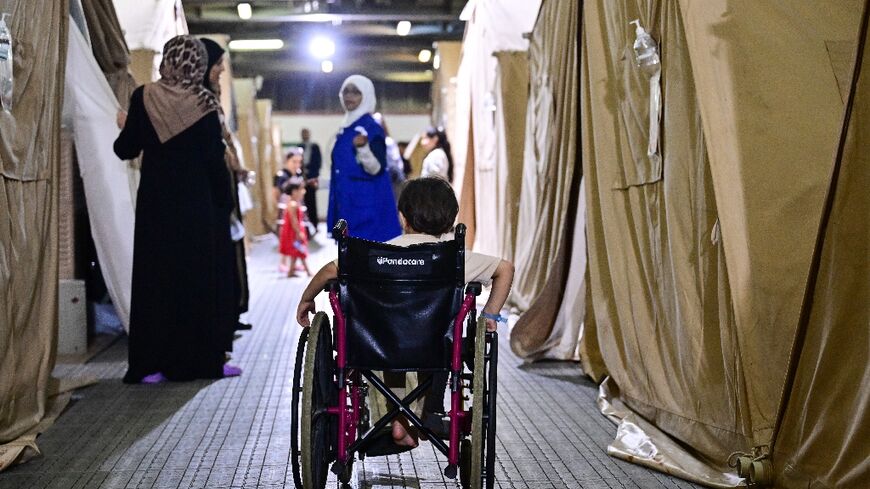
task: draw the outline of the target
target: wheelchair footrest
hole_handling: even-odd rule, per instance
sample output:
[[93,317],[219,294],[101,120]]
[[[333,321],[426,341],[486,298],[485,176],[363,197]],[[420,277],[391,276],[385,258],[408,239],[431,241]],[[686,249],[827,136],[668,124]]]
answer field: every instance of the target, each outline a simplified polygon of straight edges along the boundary
[[443,474],[444,472],[445,477],[449,478],[450,479],[456,479],[458,473],[458,469],[457,465],[447,465],[444,469]]

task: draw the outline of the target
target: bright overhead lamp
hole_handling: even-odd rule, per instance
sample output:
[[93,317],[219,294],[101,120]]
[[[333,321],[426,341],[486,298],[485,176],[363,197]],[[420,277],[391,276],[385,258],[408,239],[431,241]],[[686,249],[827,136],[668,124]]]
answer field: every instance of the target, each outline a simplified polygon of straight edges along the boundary
[[396,31],[399,36],[406,36],[410,33],[411,27],[411,21],[401,21],[397,24]]
[[309,48],[310,53],[317,59],[324,59],[329,58],[335,54],[335,42],[328,38],[323,36],[317,36],[310,41]]
[[321,63],[321,69],[323,73],[330,73],[333,71],[334,67],[333,62],[329,60],[323,60]]
[[233,40],[229,42],[229,48],[233,51],[259,51],[278,50],[282,48],[284,44],[282,40],[278,39],[257,39],[255,40]]
[[433,68],[437,70],[438,69],[440,68],[441,63],[441,59],[440,54],[436,53],[434,56],[433,63]]
[[252,16],[252,8],[250,3],[238,3],[237,8],[238,15],[241,19],[246,20],[250,19]]
[[432,58],[432,52],[428,49],[423,49],[418,53],[418,58],[421,63],[428,63]]

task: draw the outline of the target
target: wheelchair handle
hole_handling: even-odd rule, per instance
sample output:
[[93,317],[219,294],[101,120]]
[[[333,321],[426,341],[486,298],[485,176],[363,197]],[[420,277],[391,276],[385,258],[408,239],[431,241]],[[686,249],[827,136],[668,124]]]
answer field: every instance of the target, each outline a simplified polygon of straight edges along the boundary
[[466,287],[466,294],[472,294],[476,297],[480,295],[482,291],[482,285],[478,282],[469,282]]

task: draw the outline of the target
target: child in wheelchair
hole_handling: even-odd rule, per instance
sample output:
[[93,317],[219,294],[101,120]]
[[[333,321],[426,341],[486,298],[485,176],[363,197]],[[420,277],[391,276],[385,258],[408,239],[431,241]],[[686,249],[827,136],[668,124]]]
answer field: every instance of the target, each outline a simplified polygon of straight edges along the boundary
[[[458,203],[453,190],[445,180],[437,177],[426,177],[407,181],[403,189],[398,204],[403,234],[386,243],[398,246],[453,240],[452,230],[458,213]],[[486,320],[487,330],[495,332],[498,322],[507,322],[500,314],[511,288],[514,271],[513,264],[505,260],[483,254],[465,251],[465,282],[479,282],[484,285],[492,284],[491,292],[481,314]],[[314,299],[329,281],[338,277],[338,261],[328,263],[318,271],[302,294],[296,313],[297,322],[304,327],[310,326],[309,314],[316,313]],[[400,416],[392,425],[392,442],[398,447],[395,453],[417,447],[417,434],[409,428],[407,420]],[[433,388],[427,396],[424,409],[424,419],[433,417],[433,411],[443,409],[443,399],[446,381],[446,377],[433,381]]]

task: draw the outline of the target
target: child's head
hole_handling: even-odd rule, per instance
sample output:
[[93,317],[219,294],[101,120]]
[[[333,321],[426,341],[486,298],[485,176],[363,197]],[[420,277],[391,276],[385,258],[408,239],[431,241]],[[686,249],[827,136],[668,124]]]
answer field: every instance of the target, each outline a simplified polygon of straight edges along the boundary
[[405,221],[406,225],[416,232],[436,236],[446,233],[452,229],[458,212],[458,203],[454,191],[448,182],[438,177],[424,177],[407,181],[402,190],[398,203],[398,209]]
[[292,200],[300,202],[304,196],[306,190],[304,185],[304,181],[300,178],[289,178],[282,188],[282,192],[290,197]]
[[285,160],[285,168],[290,171],[295,173],[301,169],[303,161],[303,148],[293,147],[287,154]]

